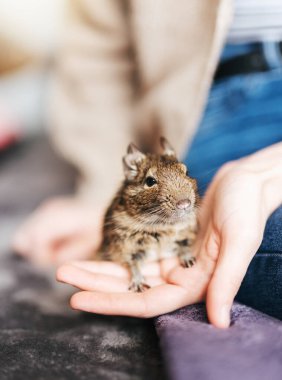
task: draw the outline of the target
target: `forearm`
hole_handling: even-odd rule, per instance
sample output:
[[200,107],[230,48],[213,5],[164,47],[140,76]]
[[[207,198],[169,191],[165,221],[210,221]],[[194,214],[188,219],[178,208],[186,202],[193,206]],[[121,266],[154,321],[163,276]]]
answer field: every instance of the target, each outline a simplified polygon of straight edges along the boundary
[[67,21],[66,31],[59,56],[51,102],[50,119],[52,137],[55,145],[60,153],[70,162],[77,167],[81,175],[78,190],[81,196],[103,208],[109,201],[122,178],[121,157],[131,137],[133,89],[131,79],[133,67],[129,53],[130,43],[127,32],[124,10],[120,1],[114,2],[107,0],[102,4],[98,1],[88,2],[81,0],[71,2],[72,12]]

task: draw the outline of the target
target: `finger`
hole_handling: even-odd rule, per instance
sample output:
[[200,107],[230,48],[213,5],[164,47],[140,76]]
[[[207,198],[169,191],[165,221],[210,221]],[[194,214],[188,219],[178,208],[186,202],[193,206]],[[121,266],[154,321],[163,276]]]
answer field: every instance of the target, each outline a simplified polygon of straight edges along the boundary
[[30,237],[30,246],[26,247],[26,250],[22,251],[15,251],[19,254],[33,261],[34,264],[39,266],[40,267],[45,267],[51,264],[52,260],[53,251],[52,247],[44,244],[42,244],[41,240],[36,237],[35,236],[32,240]]
[[40,222],[39,214],[35,213],[22,224],[18,229],[13,239],[12,245],[16,252],[23,254],[28,254],[33,246],[33,241],[35,236],[39,236],[40,239],[44,238],[49,232],[45,221],[41,223]]
[[[124,278],[118,277],[105,274],[101,274],[93,273],[83,269],[77,267],[65,265],[58,269],[57,274],[57,281],[68,283],[79,288],[83,290],[97,291],[112,292],[124,292],[128,291],[129,285],[129,278]],[[159,277],[147,277],[146,282],[150,287],[160,285],[164,281]]]
[[71,235],[67,237],[61,236],[57,238],[45,232],[44,229],[33,230],[33,233],[27,231],[22,243],[15,247],[16,251],[24,256],[28,257],[36,263],[43,264],[43,265],[56,263],[59,264],[75,259],[86,259],[90,257],[92,253],[97,249],[100,241],[100,237],[92,233],[91,234],[85,233]]
[[79,268],[87,270],[90,272],[94,273],[110,275],[127,279],[129,279],[129,271],[124,267],[120,265],[113,262],[107,261],[73,261],[67,264]]
[[191,293],[190,295],[182,288],[176,285],[164,284],[149,289],[142,293],[134,293],[130,292],[124,293],[119,293],[93,292],[85,291],[74,294],[71,299],[71,308],[99,314],[112,315],[120,315],[147,318],[170,312],[187,304],[195,302],[195,298]]
[[241,284],[251,260],[259,246],[258,242],[240,240],[239,238],[233,238],[229,235],[228,239],[224,239],[220,248],[220,252],[218,261],[207,291],[207,311],[210,322],[216,326],[224,329],[230,325],[230,311],[232,304]]
[[28,248],[28,252],[24,255],[27,257],[31,260],[36,264],[40,266],[46,266],[52,264],[53,260],[51,259],[54,257],[55,253],[53,246],[49,244],[43,240],[39,234],[29,238],[30,243],[30,247]]
[[23,256],[27,256],[29,251],[29,248],[31,245],[28,239],[29,238],[24,235],[20,234],[17,234],[14,238],[12,242],[12,250],[16,253]]
[[37,222],[35,217],[32,217],[30,221],[26,222],[17,232],[13,239],[12,246],[16,253],[33,258],[38,255],[45,251],[48,247],[48,243],[53,243],[52,237],[52,233],[48,232],[48,227]]
[[84,290],[91,290],[111,292],[122,292],[127,291],[129,284],[129,279],[125,277],[118,277],[111,275],[95,273],[95,274],[84,269],[70,265],[62,265],[57,271],[56,277],[58,281],[70,284]]
[[[118,276],[129,278],[129,272],[127,268],[119,264],[109,261],[96,261],[74,261],[69,264],[73,265],[90,271],[96,273],[112,274]],[[156,276],[156,277],[160,276],[160,268],[159,263],[156,262],[147,263],[142,266],[141,271],[144,276]]]
[[29,249],[31,246],[30,237],[27,231],[25,224],[21,226],[20,226],[13,238],[12,243],[12,248],[15,252],[24,256],[28,255]]
[[[13,239],[12,245],[16,252],[25,255],[29,255],[33,247],[34,239],[44,245],[50,244],[58,240],[62,240],[67,237],[79,236],[79,235],[87,230],[86,229],[82,222],[79,229],[79,224],[76,218],[65,216],[63,221],[60,220],[60,216],[56,210],[44,211],[39,209],[35,214],[30,217],[27,221],[20,226]],[[99,236],[100,229],[98,223],[94,224],[94,221],[91,226],[88,226],[88,230],[94,235]],[[54,220],[58,219],[54,226]]]

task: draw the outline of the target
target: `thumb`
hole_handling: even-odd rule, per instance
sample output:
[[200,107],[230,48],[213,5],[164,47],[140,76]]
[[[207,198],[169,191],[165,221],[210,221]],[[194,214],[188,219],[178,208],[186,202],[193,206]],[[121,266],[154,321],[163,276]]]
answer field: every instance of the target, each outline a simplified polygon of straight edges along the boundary
[[208,317],[210,322],[217,327],[222,328],[227,328],[230,324],[230,310],[234,299],[237,293],[248,268],[250,262],[259,246],[258,239],[242,239],[239,237],[230,237],[223,240],[221,245],[219,257],[212,278],[208,287],[206,302]]

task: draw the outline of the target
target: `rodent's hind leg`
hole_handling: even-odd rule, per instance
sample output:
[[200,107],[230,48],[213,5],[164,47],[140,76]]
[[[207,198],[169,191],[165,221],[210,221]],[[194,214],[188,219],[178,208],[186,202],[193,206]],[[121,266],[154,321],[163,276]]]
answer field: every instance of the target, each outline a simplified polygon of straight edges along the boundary
[[189,268],[193,266],[195,264],[196,260],[196,259],[192,254],[190,250],[190,246],[188,238],[183,240],[179,241],[176,241],[178,254],[179,260],[181,265],[185,268]]
[[131,282],[128,289],[135,292],[142,292],[151,287],[149,285],[145,283],[145,280],[141,272],[140,267],[141,262],[144,255],[144,254],[145,253],[142,252],[132,255],[132,259],[127,263],[131,276]]

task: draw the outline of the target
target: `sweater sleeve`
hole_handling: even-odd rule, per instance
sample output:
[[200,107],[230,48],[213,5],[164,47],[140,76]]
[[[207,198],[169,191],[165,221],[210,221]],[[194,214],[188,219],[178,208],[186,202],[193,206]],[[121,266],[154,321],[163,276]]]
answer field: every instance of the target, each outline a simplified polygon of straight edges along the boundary
[[104,208],[111,198],[122,178],[122,169],[121,158],[131,138],[133,88],[132,83],[134,68],[131,52],[125,3],[121,0],[72,0],[59,54],[52,92],[50,117],[51,135],[55,145],[63,156],[78,168],[81,175],[78,185],[78,195],[89,200],[100,208]]

